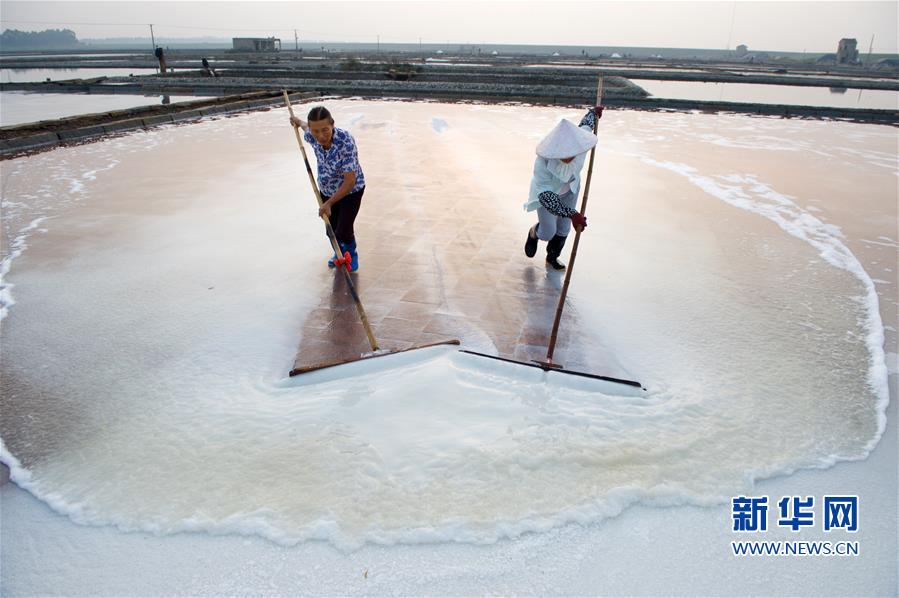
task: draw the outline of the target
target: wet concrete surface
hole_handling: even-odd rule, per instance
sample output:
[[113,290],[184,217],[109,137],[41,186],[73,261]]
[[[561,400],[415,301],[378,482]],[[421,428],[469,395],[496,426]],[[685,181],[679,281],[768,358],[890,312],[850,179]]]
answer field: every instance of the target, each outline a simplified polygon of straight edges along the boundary
[[[545,360],[565,274],[545,267],[544,243],[531,261],[522,252],[526,233],[488,223],[497,219],[466,219],[465,214],[483,214],[483,206],[474,205],[476,198],[460,197],[453,206],[424,206],[402,202],[381,217],[402,231],[421,231],[417,234],[403,232],[387,235],[359,234],[360,270],[351,276],[381,349],[397,351],[458,338],[464,349],[521,361]],[[302,336],[293,371],[297,372],[322,364],[353,360],[372,351],[343,273],[334,271],[329,284],[321,289],[320,305],[310,312],[303,325]],[[569,369],[592,372],[606,360],[598,339],[578,334],[578,316],[571,305],[564,312],[553,361]],[[322,268],[326,267],[326,254],[322,259]]]
[[[545,360],[565,273],[555,271],[545,265],[546,243],[540,242],[535,258],[527,258],[523,252],[528,228],[537,221],[536,212],[526,213],[522,208],[528,193],[536,143],[541,136],[526,132],[535,120],[539,129],[549,130],[561,117],[580,118],[580,110],[527,113],[527,124],[517,108],[506,107],[385,103],[365,104],[365,110],[331,101],[342,123],[352,124],[367,185],[355,226],[360,262],[360,271],[351,275],[381,349],[400,350],[458,338],[463,349],[520,361]],[[302,323],[293,371],[328,362],[356,359],[372,351],[342,274],[326,268],[331,251],[322,226],[319,276],[306,276],[305,284],[318,290],[319,302]],[[571,286],[559,329],[553,362],[570,370],[630,380],[637,378],[617,360],[614,346],[582,318],[579,310],[591,310],[591,299],[577,290],[578,283],[598,275],[588,258],[581,257],[573,269]],[[596,177],[591,195],[598,211],[603,190]],[[311,196],[300,209],[310,217],[318,211]],[[567,264],[574,239],[572,231],[560,259]],[[584,239],[601,233],[595,226],[584,233]],[[301,186],[310,188],[304,171]],[[297,148],[297,168],[304,168]],[[581,174],[586,184],[587,168]]]

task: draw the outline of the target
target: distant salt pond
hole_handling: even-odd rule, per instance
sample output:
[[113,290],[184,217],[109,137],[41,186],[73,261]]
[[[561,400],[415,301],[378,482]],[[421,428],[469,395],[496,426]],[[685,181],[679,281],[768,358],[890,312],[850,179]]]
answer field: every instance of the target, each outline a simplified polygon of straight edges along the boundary
[[862,90],[856,89],[757,84],[697,82],[691,81],[669,81],[630,79],[653,96],[660,98],[709,101],[742,102],[847,108],[899,109],[899,92],[883,90]]
[[[159,95],[146,96],[134,95],[103,95],[66,93],[44,94],[14,91],[0,93],[0,126],[9,126],[39,121],[100,112],[125,109],[149,105],[158,105],[162,103],[165,96]],[[175,103],[201,99],[195,96],[168,96],[167,102]]]
[[56,68],[2,68],[0,72],[0,82],[6,83],[15,82],[42,82],[48,80],[55,81],[101,77],[120,77],[132,75],[144,75],[157,73],[157,69],[151,68],[70,68],[66,69]]
[[62,58],[83,57],[95,57],[99,59],[104,59],[110,57],[133,56],[139,56],[143,54],[139,53],[107,53],[87,53],[65,54],[38,54],[16,55],[17,54],[4,55],[4,58],[15,59],[31,58],[52,59]]

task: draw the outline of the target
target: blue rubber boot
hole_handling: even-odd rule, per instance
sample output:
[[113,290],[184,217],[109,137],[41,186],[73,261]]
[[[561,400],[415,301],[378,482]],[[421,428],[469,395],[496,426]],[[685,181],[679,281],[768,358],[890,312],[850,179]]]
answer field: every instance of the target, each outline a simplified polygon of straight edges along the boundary
[[[355,241],[348,243],[338,242],[338,246],[343,254],[350,253],[350,272],[356,272],[358,269],[358,255],[356,249],[356,242]],[[328,268],[335,268],[337,257],[335,256],[328,261]]]
[[350,272],[356,272],[359,268],[359,260],[357,250],[357,245],[355,240],[351,242],[346,244],[342,244],[341,247],[344,251],[348,251],[351,257]]

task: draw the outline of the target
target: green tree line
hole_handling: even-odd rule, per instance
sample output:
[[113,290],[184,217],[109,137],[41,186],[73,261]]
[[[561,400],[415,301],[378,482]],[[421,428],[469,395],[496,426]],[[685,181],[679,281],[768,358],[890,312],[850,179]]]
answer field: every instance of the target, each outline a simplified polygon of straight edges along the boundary
[[44,49],[77,48],[82,45],[78,40],[74,32],[67,29],[54,29],[37,32],[21,31],[13,29],[3,31],[0,35],[0,49],[6,50],[23,49]]

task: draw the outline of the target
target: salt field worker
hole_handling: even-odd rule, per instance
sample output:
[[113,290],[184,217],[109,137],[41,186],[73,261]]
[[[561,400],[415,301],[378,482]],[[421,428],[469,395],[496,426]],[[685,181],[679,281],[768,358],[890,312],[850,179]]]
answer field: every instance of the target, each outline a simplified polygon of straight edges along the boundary
[[210,65],[207,59],[203,58],[201,62],[202,66],[202,71],[205,76],[217,77],[219,75],[215,71]]
[[167,66],[163,48],[161,47],[156,47],[154,53],[157,58],[159,62],[159,67],[161,76],[166,74]]
[[528,232],[524,253],[529,257],[535,256],[540,239],[547,242],[546,264],[556,270],[564,270],[566,266],[558,260],[572,225],[579,231],[587,226],[586,218],[575,209],[580,185],[580,173],[585,163],[587,152],[597,144],[597,137],[592,133],[595,119],[601,116],[601,107],[592,108],[582,119],[578,127],[564,118],[538,145],[528,201],[524,206],[527,211],[537,210],[538,222]]
[[[349,132],[334,126],[334,118],[324,106],[318,106],[311,109],[305,122],[296,117],[290,117],[291,125],[304,129],[304,139],[312,146],[317,159],[318,181],[323,203],[318,215],[328,217],[342,252],[349,252],[351,259],[350,271],[355,272],[359,266],[354,227],[354,222],[358,213],[365,188],[365,179],[359,162],[356,141]],[[329,267],[335,267],[336,256],[327,262]]]

